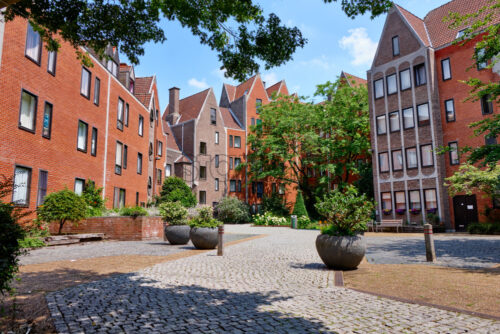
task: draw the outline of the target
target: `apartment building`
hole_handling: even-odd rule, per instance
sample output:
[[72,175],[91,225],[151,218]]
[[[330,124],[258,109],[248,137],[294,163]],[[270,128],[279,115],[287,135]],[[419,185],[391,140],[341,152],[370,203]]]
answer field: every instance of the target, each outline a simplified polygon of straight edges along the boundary
[[[499,74],[482,66],[468,70],[473,64],[472,57],[475,51],[475,42],[464,45],[452,44],[465,27],[450,29],[443,19],[450,12],[473,13],[487,4],[487,0],[468,1],[464,0],[454,0],[431,11],[422,19],[395,4],[388,13],[372,66],[367,74],[369,93],[375,195],[378,206],[379,219],[402,219],[411,223],[425,222],[429,213],[437,214],[449,230],[465,230],[469,223],[484,219],[481,214],[485,205],[494,205],[479,194],[468,196],[462,195],[450,199],[443,184],[446,177],[453,174],[461,160],[456,151],[459,147],[467,145],[476,146],[494,138],[473,138],[473,131],[467,125],[499,111],[498,105],[486,101],[464,102],[469,92],[469,87],[459,81],[473,76],[490,82],[500,80]],[[436,148],[448,146],[452,149],[447,155],[436,154]]]
[[66,188],[81,194],[87,179],[93,180],[97,186],[102,187],[107,208],[144,204],[159,192],[158,182],[162,175],[165,163],[164,145],[166,141],[159,121],[159,103],[155,77],[136,77],[133,67],[120,63],[117,49],[110,47],[107,51],[108,59],[100,59],[90,50],[88,54],[94,67],[83,66],[71,45],[63,42],[58,53],[47,51],[40,37],[26,20],[16,19],[7,23],[0,20],[0,175],[14,178],[15,186],[12,201],[33,211],[42,204],[46,194]]

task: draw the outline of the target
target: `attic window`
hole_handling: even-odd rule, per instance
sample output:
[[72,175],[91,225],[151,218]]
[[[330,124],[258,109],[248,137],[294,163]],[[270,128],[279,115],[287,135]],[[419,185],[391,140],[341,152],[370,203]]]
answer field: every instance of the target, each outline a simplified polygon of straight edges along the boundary
[[399,36],[394,36],[392,39],[392,46],[393,56],[398,56],[400,53]]
[[118,75],[118,66],[116,62],[110,59],[108,59],[107,64],[107,70],[111,72],[115,77]]
[[466,27],[465,29],[463,29],[459,31],[458,32],[456,37],[457,39],[460,38],[465,35],[465,33],[467,29]]

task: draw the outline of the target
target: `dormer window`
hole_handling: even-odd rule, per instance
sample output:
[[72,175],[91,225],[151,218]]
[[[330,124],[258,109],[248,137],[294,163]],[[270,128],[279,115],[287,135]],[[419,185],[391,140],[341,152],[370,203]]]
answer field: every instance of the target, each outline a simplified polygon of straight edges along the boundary
[[107,64],[107,70],[112,73],[115,77],[118,75],[118,64],[114,61],[110,59],[108,59]]
[[393,56],[398,56],[400,53],[399,36],[394,36],[392,39],[392,46]]
[[134,91],[134,80],[130,79],[129,86],[129,90],[133,95]]

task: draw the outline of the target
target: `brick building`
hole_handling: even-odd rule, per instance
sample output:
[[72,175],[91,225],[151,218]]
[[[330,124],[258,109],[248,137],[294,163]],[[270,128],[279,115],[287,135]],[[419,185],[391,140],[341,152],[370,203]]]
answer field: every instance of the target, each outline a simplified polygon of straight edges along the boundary
[[[474,43],[469,43],[464,46],[452,44],[465,27],[450,29],[443,19],[449,12],[472,13],[487,4],[486,0],[471,1],[465,0],[454,0],[431,11],[422,19],[396,5],[389,11],[368,78],[375,195],[380,219],[392,219],[399,218],[409,222],[424,222],[428,213],[436,213],[449,229],[464,230],[468,223],[484,219],[481,214],[485,205],[493,206],[480,195],[449,197],[443,184],[445,178],[453,174],[460,162],[456,148],[467,145],[476,146],[484,143],[485,138],[472,138],[473,131],[468,127],[470,123],[499,112],[499,107],[485,100],[476,102],[462,102],[469,94],[469,87],[459,81],[473,76],[488,81],[500,81],[499,73],[482,67],[466,70],[473,65]],[[448,145],[452,150],[448,155],[438,155],[434,149]]]

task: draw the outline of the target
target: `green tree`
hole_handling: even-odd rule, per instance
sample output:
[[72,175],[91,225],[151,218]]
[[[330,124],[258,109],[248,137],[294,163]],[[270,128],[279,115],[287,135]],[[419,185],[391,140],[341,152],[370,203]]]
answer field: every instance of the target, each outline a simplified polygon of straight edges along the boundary
[[300,217],[304,216],[308,218],[309,217],[304,201],[301,191],[297,192],[295,206],[294,204],[294,209],[292,214],[298,216],[296,217]]
[[499,194],[500,186],[500,166],[497,165],[487,170],[482,170],[470,164],[463,164],[455,174],[445,179],[445,186],[447,186],[450,196],[453,197],[459,193],[463,193],[470,195],[479,191],[484,192],[488,197],[492,198]]
[[76,223],[86,217],[87,209],[87,205],[84,198],[67,189],[52,193],[46,196],[43,204],[37,209],[38,217],[41,221],[49,223],[55,221],[59,222],[59,227],[58,234],[61,234],[64,225],[67,220]]
[[160,192],[160,202],[180,202],[184,207],[188,208],[196,206],[197,202],[196,197],[192,192],[188,185],[184,181],[182,178],[172,176],[165,178],[163,183],[162,188]]
[[87,216],[89,217],[101,215],[105,207],[104,205],[105,201],[102,197],[103,188],[96,187],[95,182],[89,179],[86,183],[83,191],[82,196],[85,201],[87,205]]
[[249,212],[249,208],[247,204],[235,197],[224,197],[217,205],[215,210],[217,214],[218,219],[225,223],[234,223],[236,224],[247,223],[251,221],[251,217]]

